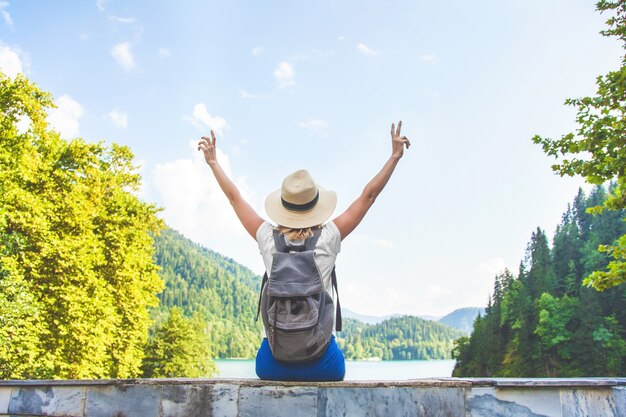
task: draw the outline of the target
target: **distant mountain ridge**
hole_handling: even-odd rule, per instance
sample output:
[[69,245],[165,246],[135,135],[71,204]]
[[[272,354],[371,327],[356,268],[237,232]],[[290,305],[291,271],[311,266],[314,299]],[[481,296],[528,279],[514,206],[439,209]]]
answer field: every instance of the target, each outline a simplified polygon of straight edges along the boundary
[[[481,307],[466,307],[457,309],[442,317],[426,315],[420,316],[415,316],[422,319],[442,323],[446,325],[460,330],[468,334],[470,333],[475,319],[479,314],[484,315],[485,309]],[[398,314],[394,314],[383,316],[363,315],[346,308],[342,308],[342,312],[343,316],[349,318],[357,320],[367,324],[374,325],[378,324],[388,319],[393,318],[401,317],[404,315]]]
[[467,334],[471,333],[475,319],[479,315],[483,316],[485,313],[485,308],[477,307],[468,307],[455,310],[447,315],[438,320],[439,322],[458,329],[461,330]]
[[383,316],[366,315],[360,314],[349,309],[344,307],[342,310],[342,316],[346,318],[354,319],[367,324],[374,325],[380,323],[385,320],[391,318],[396,317],[400,317],[400,314],[395,314]]

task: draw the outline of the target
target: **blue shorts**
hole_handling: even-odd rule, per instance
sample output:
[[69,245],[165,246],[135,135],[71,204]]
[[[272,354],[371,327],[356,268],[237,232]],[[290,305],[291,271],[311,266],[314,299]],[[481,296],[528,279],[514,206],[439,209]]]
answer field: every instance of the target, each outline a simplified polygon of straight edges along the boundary
[[291,363],[279,362],[273,358],[267,338],[264,338],[257,353],[256,360],[256,373],[259,378],[263,380],[292,381],[340,381],[344,379],[345,373],[345,361],[342,353],[335,341],[335,337],[333,335],[328,348],[323,356],[313,361],[300,363]]

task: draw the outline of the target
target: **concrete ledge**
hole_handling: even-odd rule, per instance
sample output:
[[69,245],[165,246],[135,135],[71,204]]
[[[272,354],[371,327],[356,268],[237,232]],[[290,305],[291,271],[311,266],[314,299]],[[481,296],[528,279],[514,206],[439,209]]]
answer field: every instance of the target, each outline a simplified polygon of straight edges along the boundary
[[253,416],[417,416],[484,417],[495,416],[528,417],[547,416],[570,417],[609,417],[626,416],[626,378],[536,379],[471,379],[444,378],[401,381],[349,381],[326,383],[275,382],[252,379],[167,379],[27,381],[0,381],[0,416],[153,417]]

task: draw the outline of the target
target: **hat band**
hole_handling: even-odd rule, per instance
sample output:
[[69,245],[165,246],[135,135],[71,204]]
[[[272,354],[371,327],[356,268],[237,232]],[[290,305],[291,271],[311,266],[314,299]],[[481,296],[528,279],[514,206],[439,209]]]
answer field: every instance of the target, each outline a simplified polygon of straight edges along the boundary
[[309,210],[314,207],[317,203],[319,199],[319,190],[314,198],[314,199],[309,202],[302,204],[295,204],[288,202],[281,197],[281,200],[283,207],[289,210],[294,211],[305,211]]

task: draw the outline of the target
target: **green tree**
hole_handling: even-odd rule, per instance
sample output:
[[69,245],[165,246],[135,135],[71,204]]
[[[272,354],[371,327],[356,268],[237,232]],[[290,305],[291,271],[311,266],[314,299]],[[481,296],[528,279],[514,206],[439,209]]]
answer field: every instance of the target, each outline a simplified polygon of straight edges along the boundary
[[545,375],[549,377],[554,377],[558,375],[562,375],[562,363],[571,360],[571,353],[570,342],[573,334],[572,329],[572,319],[578,306],[577,299],[571,298],[566,295],[559,299],[547,293],[543,293],[538,301],[539,319],[535,331],[539,338],[542,349],[542,360]]
[[[157,304],[156,294],[163,288],[152,259],[153,247],[152,235],[164,225],[156,216],[157,208],[138,200],[134,193],[140,185],[140,178],[132,164],[133,155],[127,147],[86,142],[80,139],[65,140],[47,126],[46,109],[54,106],[49,95],[21,75],[12,79],[0,74],[0,239],[2,246],[0,253],[0,325],[0,378],[76,378],[131,377],[138,376],[149,324],[148,308]],[[29,129],[22,133],[17,128],[19,120],[29,122]]]
[[[581,176],[589,183],[598,185],[608,181],[616,181],[612,191],[601,207],[597,207],[594,211],[599,212],[604,209],[619,210],[626,208],[626,55],[622,59],[622,65],[619,69],[597,78],[597,91],[595,96],[571,99],[566,99],[565,104],[577,109],[576,121],[579,127],[576,131],[564,135],[559,139],[542,138],[538,135],[533,138],[534,142],[541,145],[546,154],[560,160],[551,167],[560,175]],[[583,282],[599,290],[604,290],[613,286],[626,282],[626,235],[622,235],[616,243],[603,244],[598,247],[599,251],[606,253],[613,258],[606,270],[593,271]],[[602,0],[597,2],[596,9],[601,12],[610,11],[615,13],[607,20],[608,28],[600,33],[604,35],[618,38],[626,50],[626,0]]]
[[181,309],[175,307],[170,310],[167,320],[155,330],[154,336],[148,343],[142,368],[144,377],[153,378],[194,377],[207,377],[213,375],[217,369],[211,358],[212,354],[208,335],[204,327],[204,321],[198,316],[191,318],[186,318]]
[[604,375],[617,376],[622,375],[626,353],[626,340],[622,337],[624,330],[614,316],[609,316],[603,318],[603,323],[592,333],[592,337],[595,342],[601,346],[601,357],[599,358],[605,366]]

